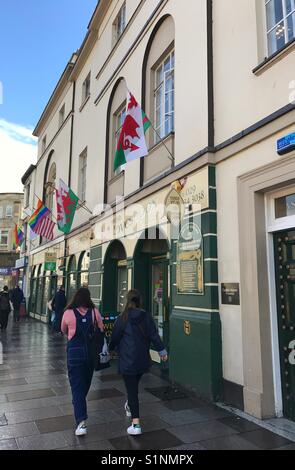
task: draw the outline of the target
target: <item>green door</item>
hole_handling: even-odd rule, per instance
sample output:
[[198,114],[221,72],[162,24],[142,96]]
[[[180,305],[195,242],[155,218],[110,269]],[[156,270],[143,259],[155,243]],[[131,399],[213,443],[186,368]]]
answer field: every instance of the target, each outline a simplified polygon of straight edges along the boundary
[[167,257],[163,258],[152,258],[152,287],[151,292],[152,296],[151,300],[152,314],[158,329],[160,336],[164,343],[167,349],[169,349],[169,273],[169,264]]
[[279,332],[279,339],[282,387],[284,416],[295,421],[295,229],[275,234],[274,239],[277,297],[278,324]]

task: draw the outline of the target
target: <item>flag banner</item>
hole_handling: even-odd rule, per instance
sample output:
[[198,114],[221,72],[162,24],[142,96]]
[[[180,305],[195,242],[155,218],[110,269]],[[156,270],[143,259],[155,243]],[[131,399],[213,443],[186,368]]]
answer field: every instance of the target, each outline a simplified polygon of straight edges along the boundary
[[54,235],[53,231],[56,224],[47,217],[44,217],[35,228],[35,233],[51,241],[54,239]]
[[57,221],[59,230],[66,234],[70,233],[75,214],[79,199],[63,180],[60,179],[59,184],[59,189],[56,190],[57,212]]
[[127,98],[127,108],[126,117],[123,124],[118,143],[114,163],[114,172],[121,166],[129,162],[148,155],[148,150],[145,137],[145,134],[151,125],[151,123],[137,102],[134,96],[128,91]]
[[43,218],[47,217],[50,213],[49,209],[46,207],[40,199],[38,199],[37,209],[35,210],[31,216],[28,221],[28,223],[31,229],[36,233],[35,229],[39,224],[42,220]]
[[13,233],[13,248],[15,249],[20,246],[21,246],[24,240],[24,234],[20,228],[15,224],[15,227]]

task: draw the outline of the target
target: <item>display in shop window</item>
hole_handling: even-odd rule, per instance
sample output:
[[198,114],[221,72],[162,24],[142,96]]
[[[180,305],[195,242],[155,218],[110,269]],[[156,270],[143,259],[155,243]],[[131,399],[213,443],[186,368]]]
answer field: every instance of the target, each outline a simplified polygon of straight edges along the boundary
[[203,271],[204,273],[203,258],[203,237],[199,226],[195,223],[189,222],[182,228],[178,242],[177,253],[177,290],[179,294],[204,295],[204,278]]

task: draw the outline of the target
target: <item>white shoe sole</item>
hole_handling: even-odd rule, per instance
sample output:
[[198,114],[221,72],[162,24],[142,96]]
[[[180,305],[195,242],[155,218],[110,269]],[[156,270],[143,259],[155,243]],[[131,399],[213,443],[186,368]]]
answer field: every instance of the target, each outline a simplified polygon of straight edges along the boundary
[[78,437],[87,435],[87,429],[83,429],[85,430],[77,430],[75,431],[75,435],[78,436]]
[[140,435],[142,434],[142,430],[140,429],[131,429],[131,431],[128,427],[127,432],[130,435],[137,436],[135,435]]

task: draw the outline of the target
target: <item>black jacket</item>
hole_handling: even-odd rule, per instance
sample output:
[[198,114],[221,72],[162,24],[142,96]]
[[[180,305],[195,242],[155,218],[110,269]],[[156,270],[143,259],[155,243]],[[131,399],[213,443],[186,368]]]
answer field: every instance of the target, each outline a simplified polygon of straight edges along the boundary
[[19,309],[21,304],[24,299],[24,295],[22,289],[21,290],[18,286],[11,291],[10,296],[14,309]]
[[8,292],[4,291],[3,291],[1,292],[0,293],[0,311],[8,313],[11,312],[10,300],[10,296]]
[[127,322],[125,323],[121,315],[115,323],[109,347],[110,351],[114,351],[118,352],[119,358],[119,373],[126,375],[134,375],[146,373],[151,365],[150,353],[151,343],[158,353],[166,350],[157,330],[154,320],[150,314],[142,310],[136,309],[130,310]]
[[66,300],[65,292],[61,290],[59,290],[55,295],[52,304],[52,309],[58,314],[64,313],[63,312],[66,306],[67,301]]

